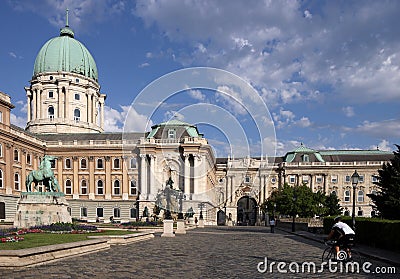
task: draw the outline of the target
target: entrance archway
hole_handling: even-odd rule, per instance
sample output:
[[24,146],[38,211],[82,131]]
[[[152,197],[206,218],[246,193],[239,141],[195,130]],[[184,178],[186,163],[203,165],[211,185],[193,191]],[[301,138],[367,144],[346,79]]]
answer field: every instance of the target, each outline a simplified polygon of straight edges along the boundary
[[219,210],[217,213],[217,224],[218,226],[225,225],[226,220],[226,216],[224,211],[223,210]]
[[255,199],[251,197],[247,196],[244,196],[238,200],[237,207],[237,225],[253,226],[256,224],[257,216],[257,203]]

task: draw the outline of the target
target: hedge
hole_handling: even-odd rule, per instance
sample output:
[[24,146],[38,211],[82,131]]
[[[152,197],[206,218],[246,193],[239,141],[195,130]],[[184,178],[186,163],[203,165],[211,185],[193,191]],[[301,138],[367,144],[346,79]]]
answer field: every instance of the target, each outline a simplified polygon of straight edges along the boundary
[[[373,218],[368,218],[356,217],[356,243],[365,244],[369,246],[381,248],[400,252],[400,239],[399,235],[400,229],[400,220],[389,220]],[[329,233],[334,223],[334,217],[325,217],[323,223],[324,231],[327,235]],[[352,226],[352,218],[343,216],[342,221],[346,223],[350,226]]]

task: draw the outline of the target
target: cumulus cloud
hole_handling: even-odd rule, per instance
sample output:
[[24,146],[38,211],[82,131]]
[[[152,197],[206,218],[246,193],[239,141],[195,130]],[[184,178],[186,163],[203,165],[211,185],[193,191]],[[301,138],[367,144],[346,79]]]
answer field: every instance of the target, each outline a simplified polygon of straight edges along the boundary
[[199,90],[197,90],[193,89],[189,91],[189,94],[193,99],[201,101],[204,101],[206,98],[205,94],[204,94]]
[[11,124],[15,125],[24,129],[26,127],[27,121],[26,117],[17,116],[16,114],[12,113],[10,115],[10,120]]
[[151,121],[148,123],[148,117],[143,115],[138,114],[134,109],[129,106],[120,106],[120,110],[115,109],[105,105],[104,114],[105,114],[104,119],[104,130],[107,132],[120,132],[124,131],[129,132],[142,132],[146,131],[153,125]]
[[378,121],[365,121],[361,124],[354,128],[352,127],[344,127],[344,130],[348,132],[361,133],[369,135],[373,137],[384,138],[400,138],[400,120],[396,119],[390,119],[392,120]]
[[393,145],[390,144],[388,140],[383,139],[382,141],[377,144],[379,145],[374,146],[370,146],[370,149],[378,149],[382,151],[392,151],[393,149]]
[[342,110],[344,114],[348,117],[353,117],[355,115],[354,108],[350,106],[345,106],[347,107],[343,107]]

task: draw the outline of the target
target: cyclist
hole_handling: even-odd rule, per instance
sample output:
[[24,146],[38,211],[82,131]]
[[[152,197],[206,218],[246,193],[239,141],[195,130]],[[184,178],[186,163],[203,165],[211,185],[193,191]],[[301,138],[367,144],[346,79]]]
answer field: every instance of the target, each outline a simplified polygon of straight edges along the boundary
[[327,238],[327,240],[331,239],[337,241],[335,247],[334,245],[336,252],[336,258],[338,258],[340,249],[340,247],[344,247],[345,248],[348,255],[348,258],[351,259],[351,253],[349,247],[353,246],[354,243],[355,233],[353,229],[345,223],[341,221],[341,216],[338,216],[334,219],[335,223],[332,228],[332,229]]

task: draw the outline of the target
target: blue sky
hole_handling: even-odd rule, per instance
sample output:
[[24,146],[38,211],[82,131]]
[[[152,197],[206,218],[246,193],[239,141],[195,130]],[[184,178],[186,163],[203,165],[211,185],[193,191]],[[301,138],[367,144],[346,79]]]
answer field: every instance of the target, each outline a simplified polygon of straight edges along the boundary
[[[69,22],[76,38],[90,50],[97,64],[101,91],[108,95],[106,102],[106,131],[121,131],[129,107],[137,95],[151,82],[174,71],[190,67],[209,67],[226,70],[249,82],[267,105],[275,127],[276,139],[270,139],[267,144],[275,145],[278,155],[291,150],[302,142],[310,148],[321,149],[369,149],[394,150],[393,144],[400,144],[400,34],[399,1],[188,1],[145,1],[83,0],[41,1],[0,1],[1,34],[0,53],[0,90],[10,95],[16,107],[13,111],[12,122],[24,127],[26,119],[26,100],[24,86],[28,86],[33,70],[34,61],[39,50],[46,41],[59,34],[59,29],[65,25],[65,8],[70,10]],[[199,102],[215,104],[228,110],[233,115],[241,115],[239,106],[232,105],[231,101],[215,97],[207,97],[207,92],[192,90],[187,94],[170,99],[160,112],[152,119],[153,123],[164,120],[175,112],[185,121],[189,117],[178,113],[183,108]],[[227,151],[217,145],[222,144],[221,135],[202,124],[199,128],[216,147],[219,156],[224,156]],[[146,116],[136,112],[136,130],[143,129]],[[253,138],[249,130],[247,137]]]

